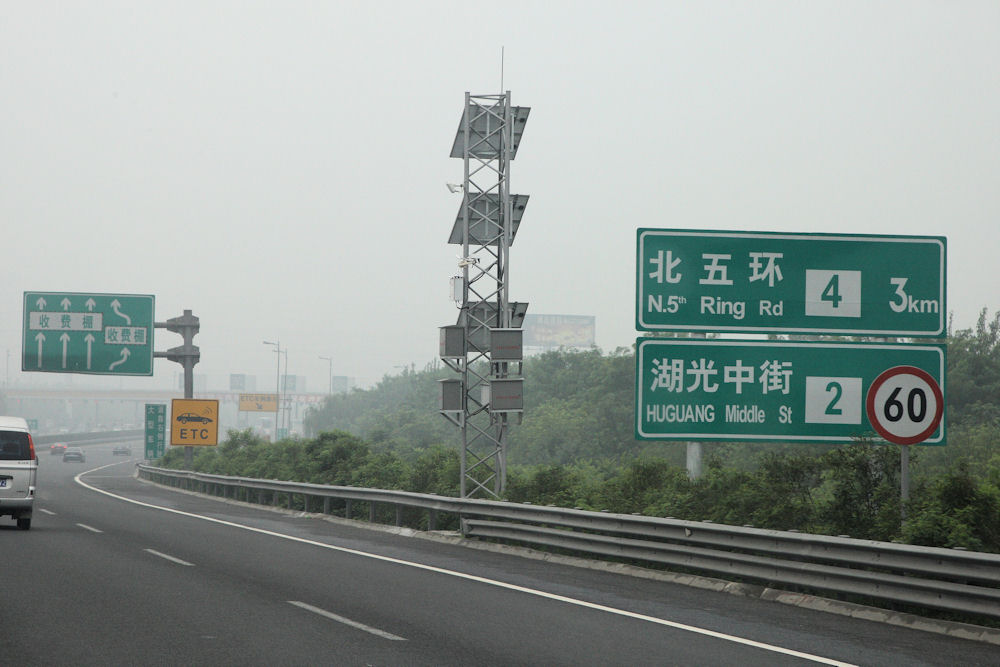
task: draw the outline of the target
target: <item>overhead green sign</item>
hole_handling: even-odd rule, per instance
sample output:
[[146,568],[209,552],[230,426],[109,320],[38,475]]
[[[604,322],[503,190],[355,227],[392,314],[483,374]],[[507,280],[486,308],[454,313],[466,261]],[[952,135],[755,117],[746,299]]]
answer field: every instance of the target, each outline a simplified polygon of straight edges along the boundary
[[22,371],[120,375],[153,375],[154,296],[74,293],[24,292]]
[[940,237],[777,233],[654,229],[637,230],[636,328],[645,331],[670,330],[677,331],[845,334],[895,336],[944,336],[946,331],[946,238]]
[[163,457],[165,452],[166,404],[145,404],[145,459],[155,459]]
[[946,351],[944,345],[865,344],[780,341],[744,341],[641,338],[637,339],[635,423],[637,439],[738,441],[849,442],[859,436],[880,437],[899,444],[945,444],[944,389]]

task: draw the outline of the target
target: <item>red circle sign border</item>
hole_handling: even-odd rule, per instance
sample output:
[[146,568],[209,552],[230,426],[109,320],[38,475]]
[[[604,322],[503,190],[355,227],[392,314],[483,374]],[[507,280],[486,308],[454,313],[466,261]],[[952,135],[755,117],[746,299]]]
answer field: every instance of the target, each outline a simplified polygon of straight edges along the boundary
[[[873,382],[869,388],[866,397],[866,412],[872,426],[884,439],[895,444],[904,445],[917,444],[928,438],[939,427],[944,411],[944,402],[942,392],[936,380],[928,373],[922,369],[911,366],[896,366],[882,372]],[[887,430],[875,417],[874,403],[876,394],[881,385],[893,377],[902,374],[909,374],[914,375],[926,382],[933,392],[937,405],[935,416],[929,428],[914,436],[903,438],[896,436]]]

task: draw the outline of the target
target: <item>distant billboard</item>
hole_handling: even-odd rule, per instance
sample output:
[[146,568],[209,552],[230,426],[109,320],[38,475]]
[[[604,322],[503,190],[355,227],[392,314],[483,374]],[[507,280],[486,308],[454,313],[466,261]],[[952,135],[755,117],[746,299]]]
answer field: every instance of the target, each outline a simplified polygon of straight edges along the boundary
[[306,378],[307,377],[287,374],[282,376],[282,382],[281,384],[283,393],[306,393]]
[[332,376],[332,393],[345,393],[351,390],[355,385],[354,378],[343,376]]
[[595,345],[596,316],[566,315],[526,314],[523,325],[523,347],[560,348],[588,348]]
[[250,412],[277,412],[278,407],[278,395],[274,394],[241,393],[239,396],[239,410]]

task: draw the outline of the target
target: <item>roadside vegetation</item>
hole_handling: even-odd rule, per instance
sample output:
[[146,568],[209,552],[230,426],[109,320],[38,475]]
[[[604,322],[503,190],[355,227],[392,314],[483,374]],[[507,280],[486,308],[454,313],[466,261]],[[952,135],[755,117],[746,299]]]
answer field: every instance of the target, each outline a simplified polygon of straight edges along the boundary
[[[684,444],[636,441],[633,436],[634,358],[630,349],[548,352],[524,364],[526,416],[523,425],[511,429],[507,497],[511,501],[650,515],[917,544],[1000,552],[1000,313],[990,319],[984,309],[974,328],[948,332],[947,446],[912,448],[910,501],[905,509],[900,502],[899,447],[860,440],[850,445],[724,443],[704,444],[705,470],[699,480],[687,478]],[[334,396],[305,417],[310,437],[267,443],[248,431],[232,431],[221,446],[197,453],[194,469],[218,474],[458,495],[459,459],[457,429],[437,414],[438,379],[451,377],[451,371],[431,367],[386,377],[372,389]],[[183,453],[178,447],[166,455],[163,465],[182,467]]]

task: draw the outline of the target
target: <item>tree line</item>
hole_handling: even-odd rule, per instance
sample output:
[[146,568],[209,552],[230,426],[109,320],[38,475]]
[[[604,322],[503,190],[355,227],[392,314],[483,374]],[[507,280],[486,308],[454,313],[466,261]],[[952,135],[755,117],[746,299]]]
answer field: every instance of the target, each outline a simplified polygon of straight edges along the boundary
[[[947,446],[914,447],[911,451],[911,493],[907,508],[901,505],[899,448],[862,438],[850,445],[767,443],[706,443],[703,447],[706,463],[703,475],[694,481],[687,476],[683,443],[635,441],[633,423],[635,371],[633,350],[552,351],[529,359],[524,365],[526,419],[509,434],[508,500],[787,530],[1000,552],[1000,313],[990,319],[984,309],[975,327],[949,332],[946,389]],[[332,396],[305,416],[308,437],[267,444],[249,432],[233,432],[216,450],[201,451],[194,464],[200,470],[225,474],[458,495],[459,474],[458,429],[437,414],[438,380],[452,376],[451,371],[430,367],[385,377],[373,388]],[[180,450],[169,452],[166,463],[180,465]]]

